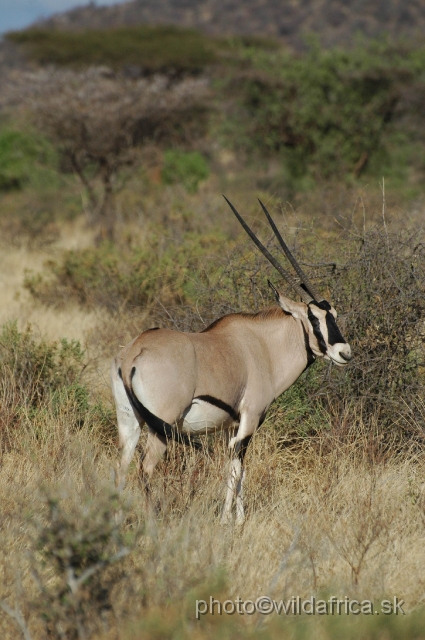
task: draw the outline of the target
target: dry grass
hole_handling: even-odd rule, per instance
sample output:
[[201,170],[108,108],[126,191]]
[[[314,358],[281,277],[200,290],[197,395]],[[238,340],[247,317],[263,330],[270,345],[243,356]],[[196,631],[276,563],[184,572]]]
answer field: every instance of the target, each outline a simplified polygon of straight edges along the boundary
[[[353,445],[341,446],[336,440],[333,449],[321,452],[320,442],[307,441],[288,449],[272,425],[266,424],[256,436],[247,460],[247,485],[248,520],[242,529],[220,527],[218,518],[222,502],[226,451],[220,440],[213,458],[172,446],[167,461],[160,465],[153,484],[153,502],[158,512],[148,510],[138,484],[136,463],[131,470],[123,499],[126,518],[121,531],[132,538],[132,552],[123,562],[123,572],[110,588],[114,615],[106,623],[113,629],[125,630],[132,619],[152,620],[161,607],[173,633],[158,636],[151,632],[127,637],[172,637],[182,623],[181,614],[173,623],[173,602],[183,603],[184,637],[198,637],[190,597],[206,597],[254,599],[263,594],[279,600],[323,594],[371,600],[396,596],[405,601],[406,612],[422,603],[424,590],[423,578],[425,505],[424,456],[399,456],[377,465],[360,456]],[[67,414],[42,421],[29,421],[14,449],[3,454],[0,476],[2,539],[0,554],[0,599],[12,605],[18,602],[33,638],[43,638],[38,590],[34,575],[36,569],[49,586],[61,577],[48,565],[43,565],[40,552],[35,550],[42,526],[52,527],[46,506],[52,495],[77,531],[83,528],[90,508],[94,514],[112,493],[112,465],[117,451],[107,450],[96,432],[96,425],[87,423],[78,433],[69,432]],[[0,621],[1,638],[17,638],[16,623],[6,615]],[[236,622],[249,630],[261,621],[255,618]]]
[[72,223],[64,224],[61,229],[61,233],[55,243],[32,249],[25,245],[19,246],[8,246],[2,242],[0,253],[0,326],[12,320],[18,319],[19,328],[24,328],[28,323],[37,328],[41,336],[52,340],[66,337],[84,342],[87,332],[95,326],[98,320],[95,310],[82,310],[76,305],[68,307],[65,311],[49,309],[33,301],[30,295],[22,286],[26,272],[40,272],[45,262],[54,258],[65,249],[82,248],[91,242],[93,234],[86,229],[81,219]]

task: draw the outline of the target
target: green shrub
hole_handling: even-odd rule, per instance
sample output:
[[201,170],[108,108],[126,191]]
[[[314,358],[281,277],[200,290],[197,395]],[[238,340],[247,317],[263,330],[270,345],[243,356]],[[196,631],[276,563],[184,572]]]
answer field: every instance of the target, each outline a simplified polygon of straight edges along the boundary
[[82,374],[87,365],[84,352],[78,341],[63,339],[51,342],[36,338],[30,326],[20,332],[15,321],[2,326],[0,333],[0,435],[2,447],[12,448],[24,424],[42,422],[47,414],[54,417],[65,411],[69,416],[69,428],[79,428],[90,414],[91,419],[105,431],[109,429],[112,420],[111,413],[99,402],[93,404],[90,400],[89,388],[82,378]]
[[207,179],[209,175],[209,171],[207,163],[203,155],[196,151],[188,152],[177,150],[169,150],[164,153],[164,162],[162,172],[162,179],[165,184],[181,183],[189,193],[195,193],[198,189],[200,182]]
[[196,295],[196,283],[207,267],[204,263],[205,256],[220,248],[222,240],[220,234],[202,235],[187,233],[180,241],[155,235],[145,245],[132,248],[126,247],[124,252],[120,246],[105,243],[95,248],[89,248],[83,251],[71,251],[66,253],[62,262],[58,263],[51,262],[47,265],[51,278],[40,275],[26,277],[25,285],[35,297],[49,304],[67,303],[70,299],[76,300],[81,304],[98,305],[114,312],[127,308],[154,308],[159,301],[162,306],[171,307],[176,304],[183,305],[193,303]]
[[41,135],[3,125],[0,129],[0,191],[15,189],[20,189],[29,183],[35,186],[46,186],[56,172],[57,162],[57,156],[50,144]]
[[40,406],[50,394],[67,387],[71,387],[77,383],[84,365],[83,360],[84,354],[79,342],[63,339],[59,342],[48,342],[36,339],[30,326],[23,332],[19,332],[16,321],[3,326],[0,333],[1,365],[3,370],[8,369],[16,382],[18,387],[22,388],[22,399],[26,405],[35,407]]
[[[381,42],[363,43],[352,50],[333,49],[325,50],[313,45],[306,54],[298,55],[282,50],[271,52],[261,48],[249,47],[240,49],[239,54],[242,66],[232,78],[232,90],[239,98],[231,120],[226,122],[227,136],[250,153],[281,154],[287,181],[296,185],[301,183],[307,174],[316,179],[340,177],[348,173],[356,177],[366,170],[374,155],[382,151],[392,134],[394,128],[407,131],[405,113],[414,111],[412,95],[422,96],[425,76],[425,49],[416,50],[405,47],[392,47]],[[409,133],[409,144],[413,143],[417,134],[412,127]],[[405,101],[406,88],[409,87],[409,99]]]
[[83,67],[94,65],[107,65],[114,68],[137,67],[151,73],[162,71],[185,72],[198,72],[214,60],[214,54],[207,38],[194,30],[167,26],[150,27],[146,26],[135,26],[73,32],[35,28],[22,31],[8,33],[6,37],[10,40],[23,46],[31,58],[41,64],[69,65]]

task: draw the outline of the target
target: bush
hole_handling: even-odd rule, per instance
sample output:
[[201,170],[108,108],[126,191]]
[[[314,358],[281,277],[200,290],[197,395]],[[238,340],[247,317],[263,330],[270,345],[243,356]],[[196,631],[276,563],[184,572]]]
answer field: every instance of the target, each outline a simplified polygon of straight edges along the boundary
[[[232,79],[232,91],[239,95],[239,104],[234,108],[232,121],[225,124],[232,141],[252,153],[271,154],[278,152],[282,157],[288,182],[300,185],[305,177],[320,178],[340,177],[348,173],[357,178],[365,170],[374,155],[381,152],[391,138],[392,128],[390,124],[398,118],[399,130],[407,125],[400,120],[400,113],[414,112],[412,94],[423,95],[425,63],[425,50],[416,50],[405,47],[392,47],[381,42],[364,43],[352,50],[333,49],[325,50],[313,45],[305,55],[295,55],[286,51],[273,52],[253,47],[241,49],[239,53],[242,67]],[[415,143],[415,135],[412,129],[409,133],[409,144]],[[410,97],[405,101],[406,87],[409,87]]]
[[[424,367],[425,359],[423,344],[425,312],[425,258],[420,231],[388,231],[376,226],[363,234],[347,232],[338,242],[332,241],[332,259],[337,259],[334,266],[326,267],[330,257],[328,244],[321,246],[316,244],[313,259],[311,250],[309,259],[326,266],[316,268],[312,275],[320,292],[331,301],[339,314],[342,333],[351,344],[354,357],[349,366],[342,371],[323,360],[318,361],[277,402],[275,407],[281,418],[277,422],[285,425],[285,431],[295,429],[298,435],[315,434],[331,423],[333,435],[345,438],[357,420],[365,425],[374,444],[371,448],[372,454],[376,454],[375,444],[380,449],[396,441],[422,441],[425,431],[425,425],[421,424],[421,411],[414,420],[414,402],[423,396],[425,389]],[[233,251],[215,263],[212,270],[196,282],[196,304],[168,310],[174,325],[184,330],[200,330],[200,316],[206,324],[226,313],[241,311],[256,311],[267,306],[270,298],[264,296],[266,278],[276,281],[276,274],[256,251]],[[282,290],[288,290],[287,284],[283,283]]]
[[47,184],[48,178],[52,180],[52,174],[56,172],[57,157],[53,149],[46,139],[38,134],[4,125],[0,130],[0,191],[4,191],[23,188],[26,184],[30,183],[36,186],[40,183]]
[[120,505],[117,496],[110,493],[91,500],[84,491],[78,507],[70,510],[65,507],[64,497],[55,495],[50,491],[45,497],[47,509],[45,522],[38,521],[34,537],[31,560],[38,579],[39,597],[31,603],[44,624],[48,637],[73,639],[92,637],[95,631],[105,631],[114,620],[112,599],[114,585],[125,576],[119,563],[131,550],[126,546],[130,539],[116,522],[115,515]]
[[186,72],[195,73],[200,71],[214,60],[214,53],[206,37],[192,29],[181,29],[171,26],[136,26],[109,29],[89,30],[76,32],[34,28],[23,31],[8,33],[6,38],[23,46],[31,58],[41,64],[69,65],[77,67],[86,67],[92,65],[106,65],[116,69],[127,67],[133,72],[154,73],[163,72],[182,73]]
[[[405,420],[415,399],[423,395],[425,379],[423,375],[424,355],[423,343],[425,311],[425,255],[418,231],[388,233],[376,227],[362,237],[352,241],[348,259],[342,270],[336,270],[328,281],[332,299],[336,307],[346,310],[345,330],[351,341],[355,357],[350,369],[328,386],[334,398],[327,400],[330,408],[336,400],[339,413],[342,403],[348,404],[353,400],[359,404],[364,415],[375,418],[387,439],[395,435],[387,430],[395,425],[410,437],[418,435],[410,431]],[[329,393],[325,383],[320,393]]]
[[[203,132],[207,108],[206,104],[207,86],[204,79],[187,78],[177,82],[158,75],[151,79],[142,78],[135,80],[119,77],[111,77],[101,69],[93,69],[83,73],[63,70],[49,73],[39,86],[35,86],[30,108],[40,129],[49,138],[66,160],[85,189],[90,203],[89,220],[99,228],[98,240],[114,239],[117,214],[115,203],[115,196],[125,182],[124,175],[141,158],[135,149],[148,143],[183,142],[188,137],[195,137]],[[184,165],[184,176],[189,188],[195,188],[205,169],[189,155],[189,166]]]
[[23,426],[28,423],[34,425],[41,421],[48,411],[49,415],[57,416],[62,412],[69,413],[69,425],[71,429],[80,427],[89,415],[106,429],[111,422],[111,415],[101,403],[90,404],[90,392],[81,375],[87,364],[84,353],[78,341],[62,339],[58,342],[50,342],[43,340],[37,340],[30,326],[23,332],[19,331],[16,321],[3,325],[0,334],[0,427],[1,447],[12,448]]
[[195,193],[198,189],[200,182],[207,179],[209,175],[209,171],[207,163],[203,155],[196,151],[186,152],[179,150],[169,150],[164,153],[164,162],[162,172],[162,179],[165,184],[181,183],[189,193]]
[[222,240],[220,235],[201,236],[195,233],[186,233],[180,242],[154,234],[144,246],[122,248],[116,245],[105,243],[96,248],[68,252],[61,263],[50,262],[47,266],[52,277],[46,278],[40,275],[26,277],[25,285],[35,297],[49,304],[67,303],[71,298],[81,304],[98,305],[114,312],[127,308],[139,308],[146,312],[157,307],[159,301],[161,306],[172,307],[177,304],[182,305],[193,304],[196,296],[196,283],[208,266],[204,264],[205,255],[219,248]]

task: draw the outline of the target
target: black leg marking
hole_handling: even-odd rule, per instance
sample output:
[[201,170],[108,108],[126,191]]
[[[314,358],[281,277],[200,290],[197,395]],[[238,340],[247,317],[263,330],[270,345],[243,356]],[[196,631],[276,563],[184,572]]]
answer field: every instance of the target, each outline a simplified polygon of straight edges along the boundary
[[195,400],[198,399],[204,401],[225,411],[231,416],[233,420],[238,421],[240,417],[238,413],[229,405],[223,401],[219,399],[209,395],[196,396]]
[[234,449],[235,454],[239,459],[242,464],[249,444],[252,437],[252,435],[249,435],[247,436],[241,440],[236,442]]
[[122,373],[122,371],[120,367],[118,369],[118,375],[121,380],[123,380]]

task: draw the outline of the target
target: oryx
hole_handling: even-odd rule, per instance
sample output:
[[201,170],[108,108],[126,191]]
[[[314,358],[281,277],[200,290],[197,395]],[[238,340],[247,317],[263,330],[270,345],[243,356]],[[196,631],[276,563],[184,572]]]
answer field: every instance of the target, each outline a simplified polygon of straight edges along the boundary
[[304,370],[318,357],[323,357],[343,368],[351,359],[351,349],[338,328],[334,308],[317,293],[286,245],[264,205],[260,202],[282,250],[296,271],[300,284],[266,249],[226,198],[234,214],[256,245],[301,298],[302,302],[293,301],[282,294],[269,282],[279,306],[252,314],[234,313],[220,318],[200,333],[186,333],[168,329],[148,329],[126,345],[112,363],[112,385],[118,420],[119,441],[122,452],[121,460],[116,469],[116,484],[120,488],[124,487],[125,475],[135,450],[143,424],[147,424],[149,432],[142,468],[147,483],[156,465],[165,453],[168,438],[187,444],[191,442],[191,436],[224,429],[231,430],[229,445],[232,455],[230,474],[222,518],[223,523],[230,519],[233,499],[236,492],[236,523],[244,522],[242,486],[244,474],[243,461],[250,440],[256,429],[261,425],[272,402],[293,384]]

